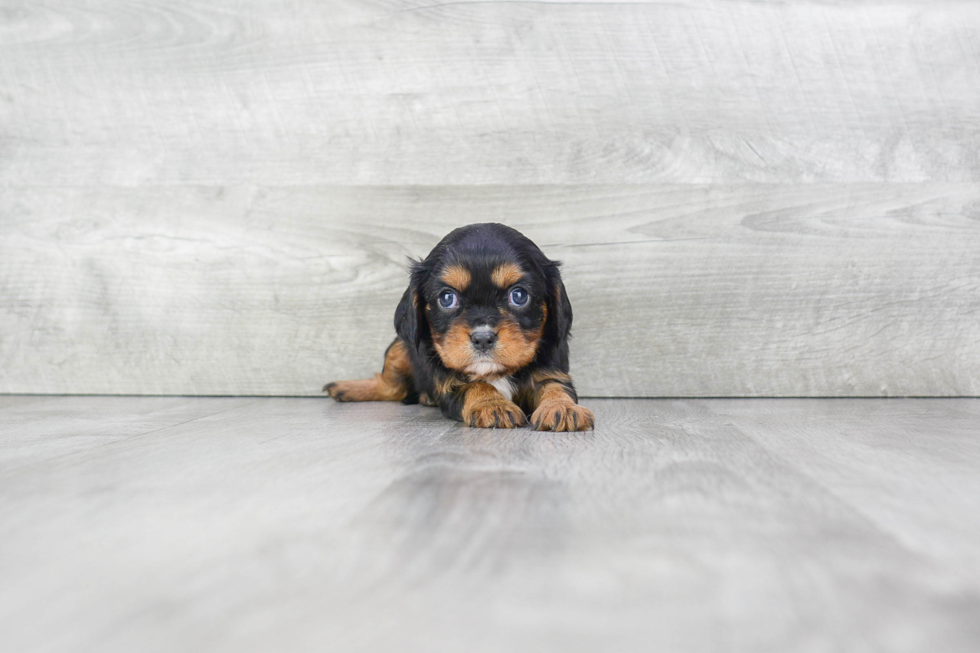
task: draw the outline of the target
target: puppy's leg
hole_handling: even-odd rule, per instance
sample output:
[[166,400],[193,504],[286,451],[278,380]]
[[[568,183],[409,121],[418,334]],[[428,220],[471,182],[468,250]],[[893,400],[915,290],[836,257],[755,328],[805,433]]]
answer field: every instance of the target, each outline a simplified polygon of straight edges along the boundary
[[401,339],[397,339],[386,349],[383,371],[371,379],[329,382],[322,390],[338,401],[401,401],[415,392],[411,363],[405,343]]
[[556,371],[541,371],[532,375],[531,398],[534,410],[531,417],[531,422],[535,430],[571,431],[580,431],[594,428],[594,415],[590,410],[577,404],[577,395],[569,375]]
[[513,428],[525,425],[527,421],[526,416],[522,409],[513,402],[507,399],[493,386],[484,382],[467,383],[456,380],[450,380],[437,385],[440,407],[445,415],[462,422],[471,427],[484,428]]

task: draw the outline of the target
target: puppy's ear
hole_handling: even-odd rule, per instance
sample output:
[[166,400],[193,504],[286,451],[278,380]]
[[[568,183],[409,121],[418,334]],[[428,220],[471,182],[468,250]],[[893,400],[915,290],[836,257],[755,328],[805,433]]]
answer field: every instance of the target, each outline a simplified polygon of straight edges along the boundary
[[568,339],[572,324],[572,308],[559,272],[561,261],[548,261],[544,268],[548,297],[547,305],[548,313],[548,328],[559,343]]
[[412,261],[411,280],[409,286],[404,293],[395,311],[394,324],[396,332],[401,339],[418,350],[423,336],[428,333],[428,324],[424,312],[424,302],[421,291],[421,287],[427,273],[422,263]]

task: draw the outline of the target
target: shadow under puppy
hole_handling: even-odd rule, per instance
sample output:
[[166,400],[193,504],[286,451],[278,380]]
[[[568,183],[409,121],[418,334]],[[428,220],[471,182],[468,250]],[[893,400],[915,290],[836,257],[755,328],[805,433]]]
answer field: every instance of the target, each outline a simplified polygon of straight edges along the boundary
[[444,415],[473,427],[512,428],[527,424],[527,414],[536,430],[573,431],[591,429],[594,424],[593,412],[577,404],[577,395],[569,373],[569,337],[573,314],[559,271],[560,262],[549,260],[533,242],[511,227],[492,223],[470,225],[452,231],[421,261],[412,264],[410,284],[394,313],[397,337],[386,351],[383,371],[371,379],[330,382],[322,389],[338,401],[392,400],[440,407]]

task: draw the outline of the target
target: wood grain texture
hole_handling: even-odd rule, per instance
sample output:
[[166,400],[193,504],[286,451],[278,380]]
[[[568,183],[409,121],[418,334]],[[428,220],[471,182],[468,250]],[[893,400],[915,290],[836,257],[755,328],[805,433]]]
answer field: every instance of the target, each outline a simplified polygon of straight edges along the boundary
[[0,9],[0,187],[177,184],[490,184],[961,181],[976,181],[980,172],[980,46],[980,5],[954,0],[871,2],[708,0],[697,2],[431,2],[427,0],[306,0],[273,5],[259,0],[110,1],[48,3],[2,0]]
[[253,400],[241,398],[166,398],[102,397],[96,402],[84,397],[36,397],[0,396],[0,428],[4,432],[0,444],[0,473],[11,473],[23,466],[49,462],[173,426],[249,404]]
[[[0,413],[0,446],[22,449],[15,466],[0,459],[0,649],[24,653],[72,651],[452,651],[596,651],[771,652],[808,651],[973,652],[980,635],[980,441],[975,436],[980,413],[978,400],[591,400],[597,430],[577,435],[467,429],[443,419],[435,409],[387,404],[338,405],[328,400],[104,398],[5,398]],[[62,432],[66,448],[52,458],[44,434]],[[101,419],[107,442],[91,448]]]
[[575,310],[572,373],[585,396],[801,396],[980,395],[980,187],[974,184],[811,185],[794,186],[416,187],[21,189],[0,195],[0,214],[7,217],[0,258],[0,392],[176,394],[316,395],[326,380],[367,377],[380,369],[382,353],[393,336],[392,315],[407,282],[406,257],[424,255],[449,230],[467,222],[502,221],[523,230],[552,257],[564,260],[566,282]]
[[512,223],[564,260],[577,314],[574,372],[587,395],[980,395],[977,238],[980,168],[980,4],[953,0],[621,2],[350,0],[270,4],[251,0],[0,2],[0,392],[187,394],[310,394],[329,379],[371,374],[391,336],[390,316],[403,284],[405,256],[420,256],[453,226],[485,219]]

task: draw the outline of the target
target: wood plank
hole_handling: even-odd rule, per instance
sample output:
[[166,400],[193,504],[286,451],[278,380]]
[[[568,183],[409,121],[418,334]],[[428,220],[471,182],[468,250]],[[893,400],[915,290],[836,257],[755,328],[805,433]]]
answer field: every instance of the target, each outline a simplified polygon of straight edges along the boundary
[[[467,429],[443,419],[434,409],[394,404],[339,405],[327,400],[263,399],[188,422],[174,412],[172,426],[51,460],[40,439],[29,445],[38,458],[0,476],[0,649],[19,651],[266,651],[270,650],[585,651],[973,651],[980,633],[975,616],[980,608],[980,441],[969,432],[980,419],[979,400],[589,400],[597,416],[596,431],[577,435]],[[52,398],[36,417],[105,415],[107,434],[121,421],[137,421],[156,402],[162,416],[173,398]],[[29,422],[0,427],[0,441],[31,441]],[[28,416],[35,403],[13,408]]]
[[168,398],[102,397],[97,402],[87,397],[36,397],[8,396],[0,398],[0,464],[0,474],[7,474],[26,465],[43,463],[129,438],[138,437],[154,431],[247,405],[252,400],[239,398],[194,398],[178,397]]
[[[859,402],[856,406],[845,402],[772,402],[760,412],[758,403],[726,400],[709,403],[711,412],[753,438],[774,455],[789,461],[815,482],[834,490],[834,495],[860,511],[876,529],[895,538],[906,549],[946,558],[972,582],[980,582],[980,549],[973,543],[980,540],[980,520],[958,518],[963,508],[980,515],[980,447],[975,446],[980,425],[976,402],[946,404],[939,400]],[[830,435],[826,429],[829,423],[846,436]],[[906,528],[911,519],[918,525],[913,531]],[[951,501],[951,492],[961,497]]]
[[7,2],[0,33],[0,187],[175,184],[487,184],[975,181],[980,173],[980,49],[980,5],[954,0],[867,2],[708,0],[700,2],[434,2],[410,0],[269,3],[256,0],[113,1],[46,4]]
[[384,348],[393,336],[392,314],[406,283],[406,257],[423,256],[450,229],[469,222],[500,221],[521,229],[554,258],[562,259],[575,312],[572,369],[582,393],[589,396],[855,396],[980,395],[980,220],[980,188],[974,184],[811,185],[377,188],[370,187],[260,188],[20,189],[0,195],[0,211],[8,223],[0,253],[0,392],[168,394],[310,395],[335,378],[362,378],[376,371]]

